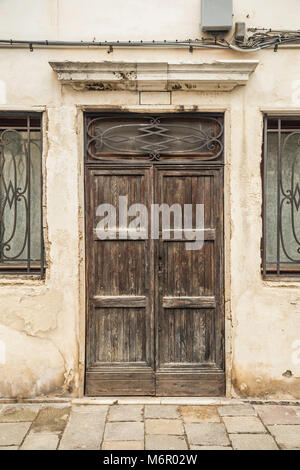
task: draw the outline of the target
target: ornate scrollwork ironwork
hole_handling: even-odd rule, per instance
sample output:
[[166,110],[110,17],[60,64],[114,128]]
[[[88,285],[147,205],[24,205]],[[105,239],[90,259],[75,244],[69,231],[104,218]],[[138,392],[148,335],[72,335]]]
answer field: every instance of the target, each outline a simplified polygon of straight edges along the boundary
[[173,115],[132,115],[124,117],[120,115],[111,115],[91,117],[87,122],[86,132],[87,136],[87,158],[93,160],[103,160],[103,155],[125,155],[129,157],[133,155],[138,155],[142,158],[147,158],[153,161],[158,161],[162,155],[181,156],[198,156],[205,160],[217,160],[223,152],[223,124],[222,119],[200,114],[191,116],[187,114],[183,116]]
[[[28,230],[28,220],[25,216],[22,231],[18,231],[18,241],[19,248],[16,253],[12,248],[12,244],[19,226],[18,221],[18,214],[27,211],[27,199],[26,194],[28,186],[28,176],[26,154],[26,144],[18,131],[11,129],[6,129],[0,133],[0,183],[1,193],[0,216],[0,260],[16,260],[21,256],[26,246]],[[25,178],[23,177],[25,168]]]
[[[278,189],[280,193],[280,205],[279,230],[282,249],[286,257],[293,263],[300,263],[300,257],[291,256],[291,247],[287,247],[284,232],[287,227],[283,227],[284,213],[287,209],[290,213],[289,217],[294,243],[295,241],[294,248],[297,254],[300,254],[300,231],[298,234],[296,229],[297,219],[299,226],[300,214],[300,185],[300,132],[292,132],[285,137],[283,142],[282,149],[280,153],[279,164],[280,177],[279,178],[280,184]],[[286,158],[287,154],[286,150],[289,143],[293,144],[293,153],[292,158]],[[287,174],[289,178],[288,184],[283,180],[287,180]]]
[[[9,118],[0,119],[0,262],[1,270],[6,269],[13,273],[16,266],[21,270],[23,264],[27,272],[32,272],[32,261],[36,260],[36,252],[39,252],[37,261],[41,261],[40,248],[41,235],[37,233],[31,233],[34,223],[37,219],[37,214],[31,214],[32,209],[39,206],[33,202],[33,197],[40,192],[40,159],[41,153],[40,128],[30,128],[30,117],[23,116],[24,125],[20,126],[14,124],[13,118],[11,126]],[[36,246],[35,239],[40,246]],[[4,120],[5,126],[1,125]]]

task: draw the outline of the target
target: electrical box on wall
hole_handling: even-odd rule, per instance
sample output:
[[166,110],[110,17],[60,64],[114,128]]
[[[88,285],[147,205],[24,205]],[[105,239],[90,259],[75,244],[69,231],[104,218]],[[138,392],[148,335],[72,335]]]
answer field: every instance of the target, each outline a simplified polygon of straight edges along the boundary
[[232,15],[233,11],[232,0],[201,0],[201,27],[203,31],[212,32],[228,32],[232,27]]

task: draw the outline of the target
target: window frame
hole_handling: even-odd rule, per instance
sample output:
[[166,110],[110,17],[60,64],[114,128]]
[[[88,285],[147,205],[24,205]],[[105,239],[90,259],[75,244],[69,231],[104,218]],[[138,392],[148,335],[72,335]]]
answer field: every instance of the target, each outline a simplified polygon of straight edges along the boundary
[[[40,131],[40,205],[40,260],[36,261],[31,259],[30,246],[30,237],[31,229],[30,225],[31,221],[30,216],[30,203],[29,206],[29,216],[26,214],[28,226],[29,228],[27,242],[29,241],[29,249],[27,249],[27,256],[18,264],[7,264],[0,262],[0,276],[22,275],[31,276],[38,275],[39,278],[44,278],[46,269],[44,243],[43,214],[43,192],[44,194],[43,182],[43,113],[39,111],[15,111],[9,110],[1,111],[0,109],[0,131],[4,130],[15,129],[22,131],[26,131],[28,140],[30,143],[30,132],[35,131]],[[26,126],[16,126],[10,125],[2,126],[1,119],[13,120],[16,119],[22,119],[26,120]],[[29,199],[27,199],[27,204],[30,199],[30,188],[31,182],[30,171],[28,176],[29,192]],[[31,119],[35,119],[34,118],[40,121],[38,126],[31,125]],[[30,163],[30,150],[26,155],[28,163]]]
[[[300,261],[295,261],[289,264],[280,261],[280,250],[282,242],[278,240],[280,228],[279,224],[278,211],[280,200],[280,192],[277,196],[277,211],[276,224],[277,230],[276,234],[277,238],[277,251],[276,262],[269,267],[270,263],[267,263],[267,205],[267,169],[268,147],[268,136],[269,132],[276,133],[278,138],[277,153],[277,161],[279,165],[282,140],[281,142],[282,130],[287,131],[287,129],[281,127],[282,121],[299,121],[299,126],[290,130],[290,132],[300,132],[300,114],[276,114],[263,113],[263,134],[262,151],[261,170],[262,192],[262,229],[263,229],[261,241],[261,271],[263,278],[267,280],[286,279],[299,281],[300,275]],[[268,127],[269,121],[277,121],[277,128],[272,128]],[[280,183],[280,175],[277,166],[277,190]]]

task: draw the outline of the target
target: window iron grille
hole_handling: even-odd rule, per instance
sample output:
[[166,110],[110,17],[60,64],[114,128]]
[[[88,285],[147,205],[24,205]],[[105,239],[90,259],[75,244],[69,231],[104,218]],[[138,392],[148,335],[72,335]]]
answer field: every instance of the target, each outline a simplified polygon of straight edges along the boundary
[[1,112],[0,117],[0,274],[44,274],[44,251],[42,221],[42,164],[41,113],[7,113]]
[[263,175],[263,257],[262,268],[264,276],[300,276],[300,117],[277,117],[265,116],[264,121]]

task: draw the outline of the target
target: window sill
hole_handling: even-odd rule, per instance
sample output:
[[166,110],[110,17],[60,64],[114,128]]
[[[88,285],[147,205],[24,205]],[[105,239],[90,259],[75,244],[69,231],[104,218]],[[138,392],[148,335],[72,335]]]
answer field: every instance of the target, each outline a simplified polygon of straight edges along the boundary
[[294,287],[299,289],[300,285],[300,277],[284,276],[264,276],[266,277],[262,277],[262,279],[264,286],[269,287],[285,287],[292,288]]
[[46,276],[43,276],[43,277],[39,274],[5,274],[0,272],[0,286],[3,285],[9,286],[12,285],[12,286],[19,285],[30,285],[28,286],[37,285],[44,285],[46,280]]

